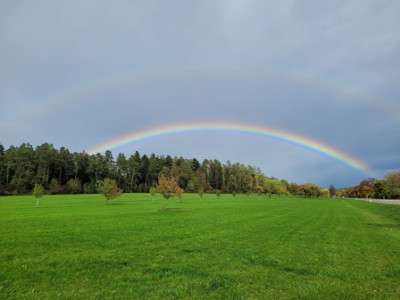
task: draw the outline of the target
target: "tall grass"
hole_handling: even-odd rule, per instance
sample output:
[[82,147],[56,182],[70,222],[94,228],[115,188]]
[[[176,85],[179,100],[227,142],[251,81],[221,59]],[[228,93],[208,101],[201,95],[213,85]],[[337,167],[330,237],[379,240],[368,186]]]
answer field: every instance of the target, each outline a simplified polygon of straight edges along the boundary
[[334,199],[306,199],[278,197],[273,198],[221,195],[220,200],[214,195],[204,195],[202,202],[196,194],[185,194],[181,202],[170,198],[165,211],[160,211],[162,204],[160,196],[154,203],[148,194],[126,194],[105,206],[103,197],[96,195],[43,196],[40,208],[35,208],[35,200],[33,196],[0,197],[0,299],[97,299],[101,298],[158,299],[328,299],[332,298],[359,299],[400,299],[400,207],[372,203]]

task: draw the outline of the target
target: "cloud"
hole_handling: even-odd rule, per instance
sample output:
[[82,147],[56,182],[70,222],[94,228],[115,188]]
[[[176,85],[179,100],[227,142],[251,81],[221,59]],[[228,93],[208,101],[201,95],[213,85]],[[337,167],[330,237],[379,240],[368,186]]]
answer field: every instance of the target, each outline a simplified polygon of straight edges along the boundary
[[[47,142],[79,151],[123,133],[163,124],[188,121],[215,120],[239,121],[273,127],[298,133],[328,144],[365,161],[382,174],[387,170],[400,168],[398,159],[400,114],[399,92],[400,65],[399,2],[387,0],[384,5],[371,0],[323,2],[307,1],[254,1],[161,2],[157,1],[58,1],[44,4],[30,1],[2,2],[0,12],[0,38],[5,46],[0,48],[0,81],[0,136],[4,145],[17,145],[26,141],[36,144]],[[259,166],[269,175],[301,181],[347,185],[357,184],[363,176],[312,153],[306,154],[270,143],[261,147],[260,142],[234,137],[219,145],[214,137],[208,137],[213,141],[209,147],[200,146],[195,140],[175,141],[135,146],[147,152],[167,151],[159,154],[182,155],[209,157],[213,154],[222,161],[229,159]],[[206,137],[199,137],[207,146]],[[246,147],[254,143],[250,152]]]

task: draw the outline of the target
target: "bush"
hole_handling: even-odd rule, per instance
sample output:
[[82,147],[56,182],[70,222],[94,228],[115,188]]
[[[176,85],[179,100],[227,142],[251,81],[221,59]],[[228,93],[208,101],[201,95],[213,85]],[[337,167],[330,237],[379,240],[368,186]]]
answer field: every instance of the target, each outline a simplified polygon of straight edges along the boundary
[[67,182],[67,184],[70,190],[70,193],[74,194],[78,194],[81,193],[82,188],[79,180],[71,179]]
[[83,192],[86,194],[93,194],[97,193],[96,185],[92,182],[88,182],[84,184],[83,188]]

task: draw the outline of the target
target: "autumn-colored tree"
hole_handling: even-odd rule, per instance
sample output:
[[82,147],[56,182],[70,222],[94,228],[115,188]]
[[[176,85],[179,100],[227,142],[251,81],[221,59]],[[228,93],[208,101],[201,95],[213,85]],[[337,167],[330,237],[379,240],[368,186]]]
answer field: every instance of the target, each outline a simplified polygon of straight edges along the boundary
[[264,188],[262,186],[258,185],[256,187],[256,191],[259,197],[260,197],[263,192],[264,194]]
[[105,196],[106,200],[105,201],[106,206],[108,204],[108,200],[116,198],[122,194],[122,190],[117,185],[116,181],[109,178],[104,178],[106,179],[97,182],[97,191]]
[[282,195],[287,195],[288,193],[285,187],[283,186],[279,186],[278,188],[277,186],[276,192],[279,196]]
[[38,183],[36,183],[32,193],[35,196],[36,200],[36,207],[39,207],[39,199],[43,196],[44,192],[44,189],[42,185]]
[[371,179],[366,179],[360,182],[356,190],[356,197],[365,198],[369,198],[374,196],[375,190],[374,192],[374,187],[375,179],[369,178]]
[[292,195],[303,196],[303,192],[302,191],[301,186],[295,183],[290,183],[288,187],[288,190]]
[[162,210],[164,210],[168,199],[172,197],[178,196],[182,194],[183,190],[178,186],[177,180],[176,178],[171,176],[167,178],[163,175],[162,175],[158,177],[158,179],[157,192],[161,194],[163,196],[164,200],[163,207],[162,205]]
[[331,195],[329,189],[321,189],[321,196],[324,197],[328,197],[326,198],[331,197]]
[[304,183],[306,184],[301,185],[301,189],[303,193],[304,197],[317,197],[321,196],[321,189],[315,184],[310,182]]

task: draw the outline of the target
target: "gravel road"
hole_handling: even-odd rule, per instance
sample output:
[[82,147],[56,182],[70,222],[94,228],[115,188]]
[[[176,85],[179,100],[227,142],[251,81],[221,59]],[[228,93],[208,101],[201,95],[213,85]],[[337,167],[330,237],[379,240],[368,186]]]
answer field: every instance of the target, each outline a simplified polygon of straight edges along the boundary
[[372,199],[356,199],[359,200],[363,200],[363,201],[379,203],[385,204],[396,205],[400,205],[400,200],[388,200]]

